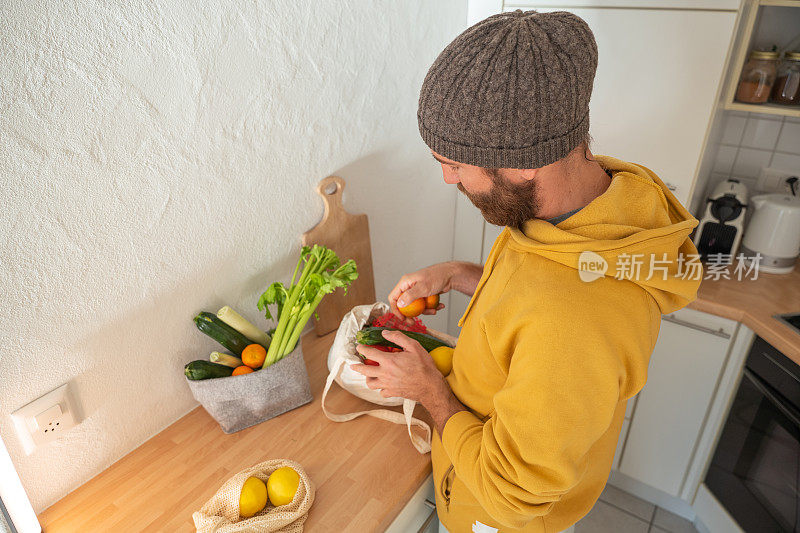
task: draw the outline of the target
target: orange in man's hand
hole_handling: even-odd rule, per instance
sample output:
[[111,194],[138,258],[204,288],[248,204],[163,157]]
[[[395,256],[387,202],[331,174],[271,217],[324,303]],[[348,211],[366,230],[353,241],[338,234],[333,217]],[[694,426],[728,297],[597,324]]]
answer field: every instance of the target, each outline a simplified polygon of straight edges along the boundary
[[428,309],[435,309],[438,307],[440,299],[439,298],[439,294],[434,294],[436,295],[432,295],[425,297],[425,302],[427,310]]
[[253,369],[261,368],[265,360],[267,354],[265,348],[259,344],[253,344],[246,346],[241,355],[242,362],[249,367]]
[[419,315],[424,311],[426,307],[426,303],[424,298],[418,298],[405,307],[399,307],[399,311],[406,317],[415,317]]

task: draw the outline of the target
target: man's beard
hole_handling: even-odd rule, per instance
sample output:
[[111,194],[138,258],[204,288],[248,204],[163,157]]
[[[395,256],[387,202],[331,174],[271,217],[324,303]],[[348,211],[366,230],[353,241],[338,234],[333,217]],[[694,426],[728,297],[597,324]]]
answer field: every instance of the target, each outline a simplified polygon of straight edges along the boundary
[[486,221],[495,225],[502,226],[519,227],[527,220],[535,218],[540,209],[537,186],[535,180],[529,180],[522,184],[515,184],[509,183],[494,170],[486,170],[493,178],[490,192],[475,194],[467,192],[461,183],[457,184],[458,189],[467,196],[470,200],[481,212]]

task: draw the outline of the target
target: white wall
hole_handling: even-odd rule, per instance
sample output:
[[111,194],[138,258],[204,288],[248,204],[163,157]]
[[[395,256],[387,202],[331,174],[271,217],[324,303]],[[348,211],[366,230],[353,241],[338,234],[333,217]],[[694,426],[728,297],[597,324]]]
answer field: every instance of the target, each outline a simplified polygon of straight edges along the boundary
[[[35,2],[23,0],[0,6],[0,146],[2,265],[0,276],[0,430],[37,512],[121,457],[196,405],[183,382],[182,367],[187,361],[206,356],[215,344],[196,331],[190,319],[198,311],[230,304],[256,322],[255,302],[262,289],[275,279],[287,279],[296,260],[300,234],[318,222],[323,208],[313,189],[319,179],[336,172],[349,181],[344,200],[350,211],[369,214],[377,291],[382,299],[402,273],[451,257],[455,190],[442,184],[440,172],[416,132],[417,94],[427,68],[442,48],[466,26],[466,0],[411,1],[131,2]],[[60,440],[25,457],[7,414],[70,379],[87,419]],[[443,328],[444,320],[429,323]]]
[[737,179],[747,187],[751,195],[759,194],[757,179],[762,168],[771,168],[789,173],[800,174],[800,118],[732,111],[726,111],[722,117],[718,142],[710,145],[708,151],[712,162],[710,172],[704,189],[705,193],[698,203],[698,215],[703,214],[699,211],[705,208],[705,200],[718,184],[730,178]]

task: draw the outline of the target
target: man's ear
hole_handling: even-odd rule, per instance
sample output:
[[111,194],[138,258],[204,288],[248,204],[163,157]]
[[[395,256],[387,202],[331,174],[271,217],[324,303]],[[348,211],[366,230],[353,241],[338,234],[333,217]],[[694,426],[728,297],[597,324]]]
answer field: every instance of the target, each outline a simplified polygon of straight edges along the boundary
[[520,174],[520,178],[524,181],[529,182],[535,179],[538,173],[539,169],[519,169]]

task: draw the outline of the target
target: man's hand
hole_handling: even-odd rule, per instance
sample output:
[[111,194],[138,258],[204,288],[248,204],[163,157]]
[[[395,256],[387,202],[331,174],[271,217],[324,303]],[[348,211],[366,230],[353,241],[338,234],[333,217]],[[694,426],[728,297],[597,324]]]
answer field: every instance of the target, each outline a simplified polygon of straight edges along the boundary
[[[410,274],[404,275],[388,295],[391,310],[397,317],[405,319],[407,323],[413,321],[401,314],[398,307],[404,307],[419,298],[445,293],[451,290],[451,280],[455,272],[454,264],[447,262],[430,266]],[[445,308],[440,302],[436,309],[425,309],[422,313],[431,315]]]
[[[404,275],[388,295],[388,299],[392,312],[400,318],[404,318],[409,323],[413,321],[400,313],[399,308],[407,305],[417,299],[456,290],[469,296],[473,295],[482,273],[482,267],[476,264],[456,261],[451,261],[433,265],[412,273]],[[442,303],[435,309],[427,309],[422,312],[425,314],[433,314],[445,308]]]
[[443,378],[427,351],[416,341],[397,331],[383,330],[383,337],[401,347],[403,351],[391,353],[382,351],[370,346],[358,344],[355,349],[368,359],[377,362],[379,366],[360,364],[350,365],[354,370],[366,376],[366,385],[372,389],[379,389],[382,397],[401,397],[424,403],[423,399],[429,396]]
[[377,362],[379,366],[374,366],[363,364],[351,364],[352,369],[366,376],[367,386],[372,389],[379,389],[382,397],[401,397],[419,402],[431,414],[437,430],[441,436],[446,421],[455,413],[466,409],[454,395],[428,353],[419,343],[398,331],[384,330],[383,337],[401,347],[403,351],[391,353],[382,351],[370,346],[357,345],[356,350],[368,359]]

